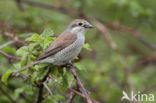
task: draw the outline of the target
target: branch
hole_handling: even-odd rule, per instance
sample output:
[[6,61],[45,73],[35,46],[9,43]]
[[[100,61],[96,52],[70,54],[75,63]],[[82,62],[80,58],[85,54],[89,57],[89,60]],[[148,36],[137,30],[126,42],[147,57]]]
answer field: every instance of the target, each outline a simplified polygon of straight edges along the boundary
[[25,11],[21,3],[21,0],[15,0],[16,3],[19,9],[24,12]]
[[69,97],[66,103],[72,103],[73,100],[76,95],[75,93],[71,92]]
[[20,61],[21,59],[15,56],[10,55],[6,53],[1,50],[0,49],[0,53],[6,57],[6,58],[15,60]]
[[74,12],[72,12],[58,5],[57,6],[53,5],[55,6],[47,4],[38,2],[36,2],[28,0],[21,0],[21,4],[22,3],[29,5],[43,8],[52,10],[56,10],[66,15],[67,14],[71,14],[69,15],[75,16]]
[[38,97],[37,98],[37,102],[35,103],[41,103],[43,99],[43,89],[44,87],[45,86],[41,85],[37,88],[39,88]]
[[[72,92],[70,92],[70,95],[66,103],[72,103],[73,99],[75,98],[76,94]],[[70,84],[69,84],[68,88],[71,88],[72,84],[74,80],[71,80]]]
[[103,35],[109,44],[112,50],[118,55],[120,63],[122,64],[125,69],[124,73],[125,72],[126,85],[127,83],[131,91],[133,90],[133,86],[131,80],[130,81],[131,70],[130,72],[131,69],[129,65],[127,64],[126,60],[123,55],[121,55],[120,51],[117,46],[117,45],[113,40],[111,37],[110,33],[109,33],[105,27],[99,20],[93,18],[91,19],[93,23],[97,28]]
[[45,81],[43,84],[44,86],[47,90],[51,96],[53,99],[54,97],[54,96],[50,89],[47,85]]
[[11,39],[18,45],[23,46],[23,45],[27,46],[29,44],[25,42],[19,39],[19,38],[16,34],[7,32],[4,32],[4,36],[6,36],[6,37]]
[[[79,13],[77,14],[73,13],[71,10],[67,10],[66,8],[59,6],[54,6],[47,4],[36,2],[31,1],[27,0],[21,0],[21,3],[24,3],[28,5],[39,7],[52,10],[56,10],[66,15],[69,15],[73,17],[83,17],[87,19],[88,19],[88,17],[82,10],[80,14]],[[153,50],[156,50],[156,46],[150,43],[144,39],[138,31],[134,30],[122,25],[111,23],[102,22],[107,26],[105,27],[107,27],[114,30],[119,30],[130,33],[144,44],[144,45]],[[100,21],[102,21],[101,19]]]
[[70,88],[68,88],[69,91],[74,93],[84,98],[85,98],[85,96],[79,92],[74,89]]
[[47,80],[48,77],[50,72],[51,72],[51,68],[48,66],[47,70],[48,69],[47,75],[46,73],[45,77],[41,80],[42,83],[38,85],[39,90],[37,99],[36,103],[41,103],[43,99],[43,91],[44,87],[43,83]]
[[10,41],[4,44],[0,45],[0,49],[4,48],[5,47],[14,43],[13,39],[12,41]]
[[[68,88],[69,91],[74,93],[75,94],[80,96],[84,98],[85,98],[85,96],[79,92],[71,88]],[[100,103],[100,102],[93,99],[91,99],[93,103]]]
[[139,59],[139,61],[138,59],[136,64],[137,68],[139,67],[146,66],[150,64],[151,64],[155,65],[156,63],[156,56],[155,55],[151,55],[149,56],[145,56]]
[[106,26],[107,27],[110,29],[115,30],[119,30],[125,32],[130,33],[140,41],[146,46],[151,49],[155,51],[156,50],[156,46],[154,44],[150,43],[143,38],[141,34],[141,33],[136,30],[130,28],[123,25],[118,24],[116,23],[117,24],[113,23],[109,23],[103,22]]
[[156,89],[156,84],[155,84],[151,86],[142,91],[140,94],[147,94],[149,92],[155,91]]
[[86,89],[85,89],[78,76],[74,67],[72,66],[70,66],[68,67],[70,71],[75,79],[78,85],[81,89],[83,94],[84,94],[86,99],[88,103],[93,103],[91,100],[91,99],[88,94]]
[[27,31],[31,32],[34,31],[33,28],[32,28],[29,26],[25,26],[15,25],[17,26],[13,25],[9,25],[1,21],[0,22],[0,26],[1,30],[5,31],[5,30],[10,32],[19,31],[19,30],[22,31],[29,32]]
[[[1,49],[9,45],[16,43],[16,41],[12,40],[10,41],[9,41],[4,44],[0,45],[0,49]],[[25,33],[23,34],[22,34],[18,37],[21,38],[25,38],[32,35],[34,33]]]

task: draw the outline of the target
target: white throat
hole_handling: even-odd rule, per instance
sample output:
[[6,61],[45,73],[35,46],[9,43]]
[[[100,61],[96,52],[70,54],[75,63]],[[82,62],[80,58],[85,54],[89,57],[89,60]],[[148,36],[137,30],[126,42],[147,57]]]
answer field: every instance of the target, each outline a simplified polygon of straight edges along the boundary
[[71,29],[71,33],[76,34],[80,34],[85,35],[86,29],[82,27],[75,27]]
[[85,35],[86,29],[82,27],[75,27],[73,28],[72,28],[70,32],[73,34],[77,35],[77,41],[76,39],[75,43],[81,45],[80,48],[84,43],[85,39]]

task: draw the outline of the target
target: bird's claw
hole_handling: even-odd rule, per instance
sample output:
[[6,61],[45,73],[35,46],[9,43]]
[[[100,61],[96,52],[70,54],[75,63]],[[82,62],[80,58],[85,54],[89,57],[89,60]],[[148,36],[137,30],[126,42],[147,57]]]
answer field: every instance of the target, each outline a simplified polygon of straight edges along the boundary
[[74,63],[70,62],[66,64],[66,67],[70,67],[74,65],[72,64]]

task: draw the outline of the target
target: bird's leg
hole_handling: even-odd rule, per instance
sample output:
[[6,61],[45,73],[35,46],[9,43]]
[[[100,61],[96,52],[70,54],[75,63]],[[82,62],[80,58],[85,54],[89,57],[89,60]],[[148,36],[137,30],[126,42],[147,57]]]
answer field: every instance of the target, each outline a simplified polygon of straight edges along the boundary
[[74,65],[71,61],[67,63],[66,62],[66,66],[67,68],[73,66]]

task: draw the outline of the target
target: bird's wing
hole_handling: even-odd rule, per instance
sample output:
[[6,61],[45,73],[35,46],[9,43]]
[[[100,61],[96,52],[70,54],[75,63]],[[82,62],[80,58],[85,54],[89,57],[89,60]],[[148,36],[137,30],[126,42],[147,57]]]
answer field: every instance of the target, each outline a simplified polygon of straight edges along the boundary
[[48,57],[53,55],[65,48],[73,43],[77,38],[77,36],[68,32],[64,32],[51,44],[43,54],[39,56],[36,60],[41,60]]

